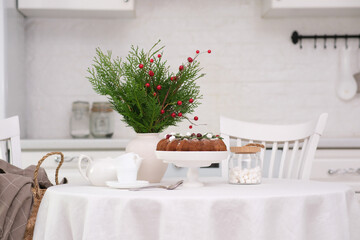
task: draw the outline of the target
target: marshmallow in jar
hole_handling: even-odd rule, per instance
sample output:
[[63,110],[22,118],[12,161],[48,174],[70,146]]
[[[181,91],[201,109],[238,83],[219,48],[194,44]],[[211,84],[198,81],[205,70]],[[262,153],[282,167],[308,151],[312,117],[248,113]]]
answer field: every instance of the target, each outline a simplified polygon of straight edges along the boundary
[[264,148],[264,146],[259,144],[249,144],[242,147],[230,147],[231,155],[229,161],[229,173],[228,180],[230,184],[260,184],[261,182],[262,166],[262,162],[260,156],[261,148]]

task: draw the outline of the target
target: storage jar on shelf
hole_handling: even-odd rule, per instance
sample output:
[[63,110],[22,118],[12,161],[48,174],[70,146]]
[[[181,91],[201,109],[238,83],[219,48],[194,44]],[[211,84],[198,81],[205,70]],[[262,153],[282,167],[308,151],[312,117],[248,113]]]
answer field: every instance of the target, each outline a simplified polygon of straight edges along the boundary
[[90,128],[92,136],[96,138],[111,138],[114,132],[114,117],[113,110],[110,103],[106,102],[94,102],[92,106],[90,120]]
[[81,101],[77,101],[72,103],[72,113],[70,121],[70,135],[74,138],[85,138],[89,137],[90,132],[89,129],[89,103],[87,102]]

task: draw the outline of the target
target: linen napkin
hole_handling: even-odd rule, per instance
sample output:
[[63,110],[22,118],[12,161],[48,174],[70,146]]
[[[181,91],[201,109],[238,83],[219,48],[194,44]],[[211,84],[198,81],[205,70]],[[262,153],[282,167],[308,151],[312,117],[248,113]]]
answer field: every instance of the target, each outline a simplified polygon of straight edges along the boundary
[[[31,190],[33,174],[34,174],[35,166],[30,166],[25,169],[21,169],[8,163],[4,160],[0,160],[0,240],[15,239],[23,239],[27,223],[33,202],[33,198]],[[39,186],[42,188],[48,188],[52,185],[48,178],[44,169],[40,167],[38,176]]]

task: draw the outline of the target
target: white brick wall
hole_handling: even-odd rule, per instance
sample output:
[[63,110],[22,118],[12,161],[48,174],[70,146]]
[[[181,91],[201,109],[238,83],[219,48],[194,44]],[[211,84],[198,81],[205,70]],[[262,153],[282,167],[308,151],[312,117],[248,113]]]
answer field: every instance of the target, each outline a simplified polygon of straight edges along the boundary
[[[290,36],[293,30],[308,34],[359,33],[360,18],[309,18],[287,19],[261,19],[261,1],[239,0],[180,0],[137,0],[137,17],[133,19],[100,20],[88,19],[26,19],[26,43],[27,103],[27,138],[69,138],[69,122],[72,102],[78,100],[96,101],[106,99],[93,92],[86,78],[86,69],[90,66],[96,47],[113,50],[114,55],[125,56],[131,44],[148,48],[160,38],[166,46],[164,57],[174,69],[197,49],[205,50],[212,49],[213,54],[201,56],[200,60],[207,76],[199,81],[204,98],[196,113],[207,126],[194,128],[193,131],[219,131],[218,119],[220,114],[243,120],[274,123],[294,123],[316,118],[321,112],[328,112],[330,115],[325,135],[329,137],[360,137],[360,96],[348,102],[341,101],[336,94],[339,59],[339,49],[345,45],[339,40],[337,51],[329,46],[333,43],[328,40],[328,50],[321,49],[322,42],[318,41],[318,49],[314,51],[312,42],[303,42],[303,51],[291,43]],[[134,135],[133,131],[126,127],[117,117],[115,138],[127,138]],[[188,124],[185,120],[178,128],[170,128],[169,131],[188,131]],[[357,49],[358,41],[349,41],[350,47]]]

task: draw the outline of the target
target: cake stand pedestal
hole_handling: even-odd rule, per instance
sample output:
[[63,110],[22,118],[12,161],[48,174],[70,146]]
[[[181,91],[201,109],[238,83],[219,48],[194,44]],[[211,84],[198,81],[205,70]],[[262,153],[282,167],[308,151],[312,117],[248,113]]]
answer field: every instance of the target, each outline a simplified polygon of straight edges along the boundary
[[185,187],[201,187],[205,184],[199,181],[199,167],[207,167],[214,163],[219,163],[222,161],[227,159],[228,155],[228,151],[190,151],[186,152],[176,151],[156,151],[156,156],[160,159],[167,163],[172,163],[179,167],[188,167],[187,178],[183,185]]

